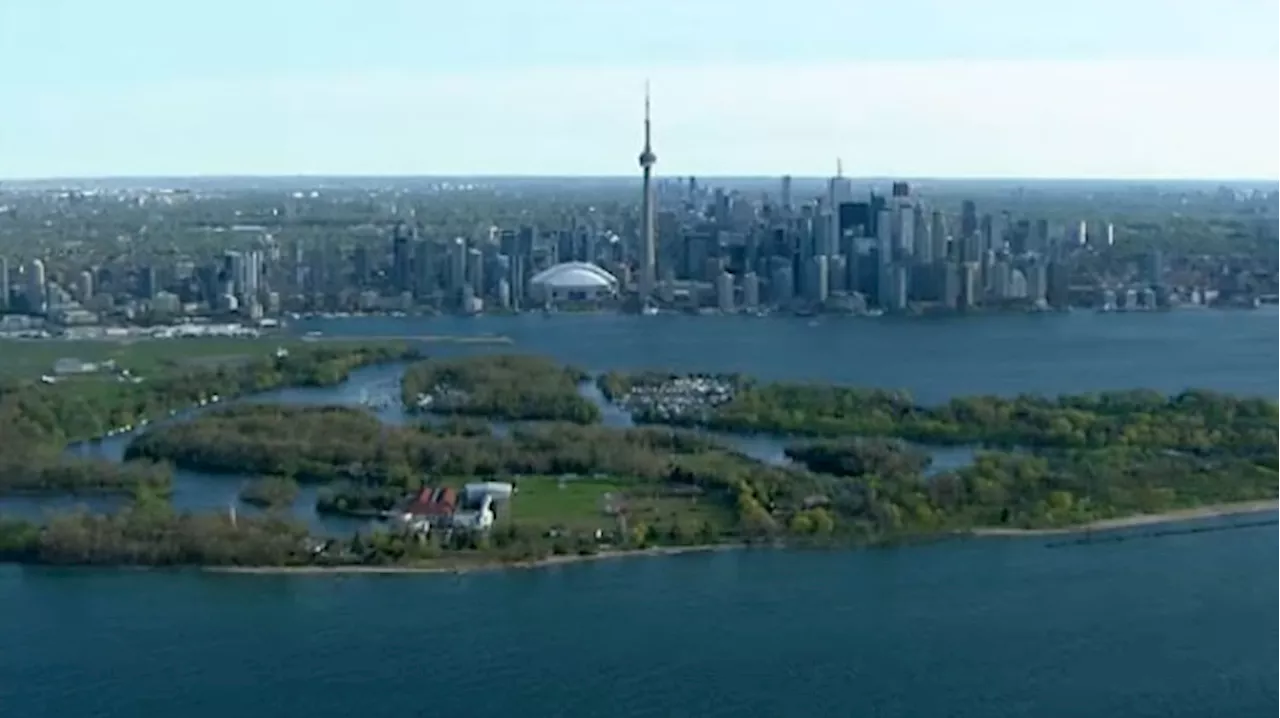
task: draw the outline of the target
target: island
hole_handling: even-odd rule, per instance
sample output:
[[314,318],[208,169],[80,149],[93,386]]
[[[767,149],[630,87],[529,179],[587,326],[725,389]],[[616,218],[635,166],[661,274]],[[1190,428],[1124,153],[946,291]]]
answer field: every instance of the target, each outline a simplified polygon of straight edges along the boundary
[[590,424],[600,421],[600,409],[578,393],[578,386],[590,378],[581,369],[561,366],[548,358],[520,355],[482,355],[459,359],[429,358],[407,367],[402,383],[402,398],[407,408],[436,414],[481,416],[490,419],[516,421],[545,420]]
[[[38,563],[184,565],[260,571],[454,570],[744,546],[849,546],[929,540],[964,534],[1006,535],[1245,511],[1275,510],[1277,491],[1276,404],[1194,390],[1171,397],[1140,391],[1057,397],[965,397],[935,406],[918,405],[902,392],[831,386],[769,383],[742,376],[693,376],[667,372],[609,373],[597,378],[605,398],[640,421],[639,427],[605,426],[584,385],[585,373],[539,357],[489,355],[415,361],[402,375],[402,401],[423,420],[391,425],[364,407],[241,403],[215,408],[188,420],[153,425],[130,442],[121,471],[138,471],[131,505],[113,514],[71,513],[40,526],[12,519],[0,525],[0,559]],[[264,476],[243,489],[242,498],[275,508],[260,515],[192,515],[173,511],[153,475],[169,466],[230,476]],[[345,536],[316,535],[286,512],[300,484],[317,486],[316,511],[368,519],[378,528]],[[751,459],[725,433],[773,434],[785,442],[786,461]],[[976,458],[968,465],[936,472],[925,445],[973,445]],[[13,404],[29,424],[31,403]]]

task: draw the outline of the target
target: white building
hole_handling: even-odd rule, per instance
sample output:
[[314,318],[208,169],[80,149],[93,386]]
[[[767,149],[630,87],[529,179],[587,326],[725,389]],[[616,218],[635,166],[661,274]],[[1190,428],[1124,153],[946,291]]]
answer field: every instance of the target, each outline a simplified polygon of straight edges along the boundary
[[717,293],[717,304],[719,311],[726,313],[731,313],[735,311],[734,298],[734,278],[731,273],[722,271],[717,277],[716,285]]
[[566,262],[548,268],[534,275],[529,281],[529,294],[538,301],[554,303],[560,301],[585,302],[604,300],[617,295],[620,286],[617,278],[597,265],[584,262]]
[[485,494],[476,510],[456,510],[451,517],[451,523],[454,528],[466,530],[486,530],[493,526],[495,515],[493,509],[493,498]]
[[38,258],[34,258],[27,264],[26,289],[26,294],[29,310],[34,314],[44,314],[47,305],[46,286],[46,274],[44,262]]
[[494,481],[469,483],[463,486],[463,500],[469,502],[482,500],[487,496],[495,502],[502,502],[510,499],[514,492],[514,487],[511,483]]
[[743,283],[743,303],[745,308],[752,310],[756,309],[759,305],[760,299],[760,285],[759,278],[755,272],[749,272],[744,276]]

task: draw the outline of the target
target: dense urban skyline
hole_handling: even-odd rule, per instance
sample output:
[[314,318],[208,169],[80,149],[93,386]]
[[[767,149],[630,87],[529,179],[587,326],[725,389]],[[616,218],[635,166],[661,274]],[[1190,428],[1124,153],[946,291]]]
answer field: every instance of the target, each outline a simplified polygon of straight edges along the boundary
[[[101,8],[60,3],[7,4],[0,13],[0,62],[24,70],[7,88],[6,105],[19,109],[0,118],[0,177],[187,175],[627,175],[633,169],[635,100],[648,76],[662,112],[664,175],[828,175],[840,155],[850,176],[1206,178],[1272,178],[1278,175],[1275,3],[1234,3],[1230,14],[1190,3],[1141,2],[1030,9],[992,0],[959,10],[937,1],[850,7],[838,3],[792,2],[786,16],[708,1],[692,8],[662,0],[639,7],[555,1],[531,13],[510,2],[480,2],[470,9],[424,9],[408,3],[331,3],[321,10],[291,2],[185,7],[178,13],[138,0]],[[486,33],[449,33],[439,29],[481,23]]]

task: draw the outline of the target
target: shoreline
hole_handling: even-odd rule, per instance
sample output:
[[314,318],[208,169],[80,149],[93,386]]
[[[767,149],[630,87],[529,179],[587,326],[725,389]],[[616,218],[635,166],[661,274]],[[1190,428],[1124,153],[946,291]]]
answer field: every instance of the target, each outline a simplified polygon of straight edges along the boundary
[[981,527],[965,530],[960,533],[979,538],[1049,536],[1056,536],[1150,526],[1199,519],[1213,518],[1276,511],[1280,508],[1280,499],[1265,499],[1260,500],[1215,504],[1192,508],[1172,510],[1155,514],[1139,514],[1126,517],[1099,520],[1080,525],[1056,528],[1031,529],[996,527]]
[[[556,566],[639,557],[657,557],[743,550],[756,547],[785,548],[787,544],[776,542],[764,543],[732,543],[653,547],[633,550],[603,550],[593,554],[566,554],[510,562],[480,558],[453,562],[449,559],[429,559],[416,564],[396,565],[362,565],[228,566],[224,565],[190,566],[185,568],[212,574],[321,576],[360,575],[464,574],[550,568]],[[1229,503],[1103,520],[1070,527],[1035,529],[979,527],[925,537],[936,539],[954,538],[1005,539],[1072,535],[1090,532],[1145,527],[1202,519],[1274,512],[1280,509],[1280,498]],[[114,568],[149,570],[167,567],[122,565]]]
[[285,334],[281,335],[293,340],[300,340],[307,343],[332,343],[383,342],[417,342],[429,344],[465,344],[488,345],[511,345],[515,343],[513,339],[505,335],[490,334],[472,335],[389,335],[355,336],[327,335],[313,336]]
[[681,546],[664,546],[633,550],[611,550],[588,554],[573,554],[555,555],[537,559],[508,562],[479,560],[474,562],[449,565],[433,565],[429,563],[410,565],[260,566],[212,566],[198,567],[202,571],[212,573],[252,575],[326,575],[349,574],[380,575],[409,574],[463,574],[481,572],[545,568],[555,566],[636,557],[653,557],[738,550],[746,548],[746,544],[733,543]]

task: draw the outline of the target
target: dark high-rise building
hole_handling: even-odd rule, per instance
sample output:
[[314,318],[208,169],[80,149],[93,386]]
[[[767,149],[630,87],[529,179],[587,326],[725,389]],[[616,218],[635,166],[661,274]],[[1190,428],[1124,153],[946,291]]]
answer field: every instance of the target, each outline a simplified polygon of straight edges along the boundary
[[7,310],[10,304],[10,296],[9,267],[7,258],[0,256],[0,312]]
[[1046,252],[1049,244],[1049,223],[1047,219],[1036,219],[1033,226],[1028,244],[1028,250],[1040,253]]
[[884,197],[872,193],[869,199],[870,209],[870,223],[868,227],[867,236],[874,237],[879,236],[879,221],[881,216],[881,212],[887,208],[887,203]]
[[526,255],[516,254],[510,258],[508,268],[509,272],[508,277],[512,307],[518,309],[524,305],[526,296],[526,284],[527,276],[525,272]]
[[412,291],[412,283],[411,235],[405,224],[401,223],[396,225],[393,235],[392,260],[392,268],[391,277],[394,290],[398,292]]
[[521,256],[527,261],[533,256],[535,241],[535,231],[533,227],[529,226],[522,226],[518,232],[517,241],[517,247],[514,254]]
[[872,228],[874,224],[871,202],[844,202],[838,206],[838,229],[841,237],[846,237],[851,231],[858,236],[873,236]]
[[154,267],[149,265],[141,268],[138,273],[138,297],[145,299],[154,299],[158,290],[156,272]]
[[499,252],[509,257],[516,256],[519,252],[517,235],[515,230],[507,229],[502,229],[499,234]]
[[962,204],[960,225],[960,237],[966,239],[971,236],[976,234],[978,230],[978,220],[975,202],[966,199]]
[[1159,286],[1163,284],[1164,268],[1163,253],[1158,249],[1152,249],[1148,257],[1147,276],[1146,278],[1148,283],[1153,286]]
[[220,292],[218,268],[212,264],[203,264],[195,268],[195,282],[200,300],[212,304],[216,301]]
[[570,230],[560,230],[557,235],[557,262],[561,262],[580,261],[581,259],[575,245],[574,236]]
[[583,261],[593,263],[599,260],[596,243],[596,235],[594,231],[586,227],[580,227],[577,233],[577,240],[578,249]]
[[1067,261],[1055,260],[1048,265],[1046,276],[1047,287],[1046,300],[1051,307],[1058,309],[1064,309],[1069,306],[1070,292],[1071,268]]
[[373,273],[373,264],[371,261],[369,249],[367,245],[362,243],[357,245],[354,249],[352,254],[352,258],[354,281],[356,288],[361,289],[367,288]]
[[1032,250],[1032,228],[1030,220],[1020,219],[1013,223],[1010,229],[1009,242],[1011,251],[1015,254],[1022,254]]
[[682,276],[689,278],[700,278],[705,270],[707,259],[714,256],[713,247],[714,239],[709,233],[701,232],[695,232],[684,236],[684,254],[680,269]]
[[433,242],[427,239],[420,239],[414,246],[413,266],[414,280],[414,293],[420,300],[432,297],[440,290],[438,253]]

